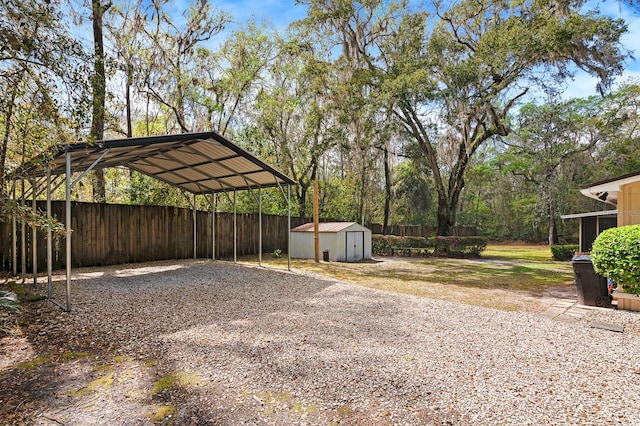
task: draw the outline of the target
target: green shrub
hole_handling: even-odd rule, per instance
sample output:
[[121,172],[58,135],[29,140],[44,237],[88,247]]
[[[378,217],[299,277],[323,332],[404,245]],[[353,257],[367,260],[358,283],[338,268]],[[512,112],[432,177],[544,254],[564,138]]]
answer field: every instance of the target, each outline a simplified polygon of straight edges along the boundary
[[487,239],[483,237],[432,237],[428,238],[422,237],[383,235],[376,234],[372,236],[372,253],[378,255],[391,255],[391,249],[397,247],[420,248],[434,248],[439,255],[455,257],[477,257],[486,247],[487,243]]
[[391,255],[391,249],[392,245],[389,240],[388,236],[377,234],[372,234],[372,253],[375,255]]
[[435,248],[435,253],[442,256],[459,257],[477,257],[486,249],[487,241],[486,237],[472,236],[468,237],[446,236],[437,236],[431,238],[432,243]]
[[378,255],[392,255],[391,249],[398,247],[406,247],[421,248],[432,247],[426,238],[422,237],[402,236],[386,235],[374,234],[372,237],[372,253]]
[[591,252],[591,259],[595,270],[598,274],[610,278],[623,287],[626,293],[636,294],[640,294],[640,225],[631,225],[622,227],[608,229],[602,232],[596,239],[593,244]]
[[562,261],[571,260],[576,251],[579,249],[578,245],[552,245],[551,250],[553,259],[557,261]]

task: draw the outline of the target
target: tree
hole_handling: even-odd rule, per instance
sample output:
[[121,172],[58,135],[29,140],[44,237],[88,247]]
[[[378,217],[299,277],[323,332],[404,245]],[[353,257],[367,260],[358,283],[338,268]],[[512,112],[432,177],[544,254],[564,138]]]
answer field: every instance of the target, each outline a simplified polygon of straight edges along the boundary
[[125,121],[124,130],[115,130],[129,137],[133,137],[133,108],[132,89],[137,85],[144,54],[144,28],[146,24],[145,17],[145,8],[142,0],[133,0],[133,3],[124,3],[114,4],[111,8],[111,19],[104,23],[107,30],[107,36],[115,54],[115,58],[110,58],[115,62],[117,71],[124,74],[124,98]]
[[247,117],[252,106],[245,105],[246,99],[250,97],[255,99],[261,89],[260,83],[267,67],[273,60],[276,34],[267,32],[265,28],[259,27],[253,22],[249,22],[245,28],[235,30],[218,51],[214,52],[204,48],[200,48],[195,59],[197,69],[201,70],[199,75],[193,80],[194,103],[203,107],[199,119],[201,126],[226,134],[230,131],[233,121],[237,119],[237,115],[243,113]]
[[[185,14],[186,22],[182,25],[163,9],[169,0],[151,0],[151,19],[154,27],[146,27],[146,34],[149,39],[149,52],[146,56],[146,63],[144,90],[148,96],[169,112],[180,132],[189,132],[194,130],[194,124],[189,118],[188,109],[193,106],[192,85],[197,76],[197,71],[194,60],[200,44],[211,39],[215,35],[222,31],[230,19],[228,15],[211,7],[207,0],[193,0]],[[172,127],[172,123],[166,126]]]
[[387,227],[391,206],[391,180],[389,152],[395,129],[384,107],[376,100],[376,51],[380,42],[389,35],[388,30],[398,18],[399,13],[407,6],[406,2],[371,0],[356,2],[320,0],[309,0],[301,2],[309,6],[308,18],[299,23],[315,32],[316,36],[323,39],[332,52],[335,46],[341,48],[341,55],[334,61],[339,83],[332,88],[333,96],[340,99],[338,113],[338,123],[346,129],[347,143],[341,145],[345,148],[340,154],[341,159],[347,158],[349,169],[348,177],[354,180],[356,203],[355,220],[364,220],[366,215],[366,200],[375,198],[373,192],[379,179],[376,175],[378,163],[382,162],[384,173],[384,184],[385,206],[383,212],[383,223]]
[[[106,88],[105,57],[104,52],[103,22],[103,17],[106,12],[111,6],[111,2],[103,3],[102,0],[91,0],[92,16],[93,42],[94,51],[93,56],[94,66],[93,75],[91,80],[92,92],[92,117],[90,135],[91,142],[105,139],[104,138]],[[105,181],[103,169],[93,170],[93,198],[94,202],[106,203]]]
[[603,91],[609,87],[612,77],[620,73],[624,56],[619,38],[627,30],[624,23],[596,13],[579,13],[580,2],[557,3],[552,1],[522,1],[517,3],[491,0],[457,2],[447,10],[441,2],[435,2],[436,22],[429,24],[424,13],[407,14],[392,38],[386,40],[381,50],[385,63],[384,94],[394,101],[393,112],[408,133],[418,144],[431,171],[438,198],[438,234],[448,235],[456,222],[457,209],[465,183],[465,173],[475,152],[487,141],[510,134],[508,114],[528,92],[531,86],[543,87],[572,76],[572,65],[600,78],[599,88]]
[[297,182],[294,192],[299,215],[303,217],[307,215],[307,196],[310,188],[319,173],[320,159],[333,145],[337,139],[336,130],[329,91],[332,70],[330,64],[317,58],[317,53],[304,38],[291,38],[278,41],[278,53],[268,70],[267,83],[261,90],[257,97],[255,122],[257,130],[261,135],[257,138],[268,141],[260,149],[261,156],[274,158],[276,164]]
[[67,141],[70,133],[82,127],[86,119],[86,83],[85,54],[80,44],[69,35],[61,15],[58,1],[38,2],[18,2],[11,0],[0,0],[0,130],[0,165],[2,169],[0,176],[0,199],[4,205],[6,198],[6,173],[19,163],[51,145]]
[[640,147],[640,80],[632,80],[621,86],[609,99],[608,103],[616,106],[616,110],[622,119],[609,143],[596,151],[596,158],[599,165],[597,180],[615,177],[640,170],[640,158],[638,154]]
[[595,149],[597,145],[608,142],[624,120],[619,107],[612,105],[608,98],[592,97],[584,100],[580,99],[540,105],[530,103],[522,107],[514,120],[513,133],[504,141],[508,148],[501,158],[505,170],[521,177],[535,186],[538,203],[543,204],[548,226],[548,245],[558,244],[556,222],[561,201],[568,198],[568,194],[573,188],[571,180],[574,174],[571,166],[584,167],[584,160],[574,164],[575,159],[583,160],[582,153],[588,154]]

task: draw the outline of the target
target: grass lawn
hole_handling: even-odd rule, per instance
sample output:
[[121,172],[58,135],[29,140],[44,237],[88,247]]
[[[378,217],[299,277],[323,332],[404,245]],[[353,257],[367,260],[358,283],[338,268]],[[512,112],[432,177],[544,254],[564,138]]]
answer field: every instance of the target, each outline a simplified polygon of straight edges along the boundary
[[[360,285],[388,291],[508,310],[539,311],[545,309],[540,302],[545,291],[555,286],[570,291],[573,285],[573,270],[570,262],[552,261],[550,247],[540,245],[512,245],[490,244],[480,259],[464,259],[388,257],[376,257],[372,262],[354,263],[324,262],[316,263],[312,260],[292,259],[292,268],[310,271]],[[286,267],[286,258],[274,259],[265,254],[264,264],[277,267]]]

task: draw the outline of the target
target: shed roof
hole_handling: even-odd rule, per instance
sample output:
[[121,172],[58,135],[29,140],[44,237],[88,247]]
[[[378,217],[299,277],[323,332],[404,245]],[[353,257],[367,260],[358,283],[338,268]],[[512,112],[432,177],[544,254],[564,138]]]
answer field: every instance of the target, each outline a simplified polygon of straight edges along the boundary
[[618,193],[622,185],[635,182],[640,181],[640,171],[636,171],[622,176],[593,183],[589,185],[589,187],[580,191],[584,195],[610,204],[617,205]]
[[[332,233],[339,232],[351,227],[355,227],[359,230],[368,230],[367,228],[360,225],[355,222],[324,222],[319,224],[319,232],[323,232]],[[292,232],[314,232],[314,222],[304,224],[292,229]]]
[[66,163],[65,156],[68,151],[71,156],[71,172],[82,172],[94,165],[95,169],[119,166],[123,166],[147,175],[194,194],[200,194],[276,186],[283,184],[294,184],[294,181],[283,173],[269,166],[251,154],[236,145],[215,131],[97,141],[92,144],[83,143],[57,146],[52,153],[44,154],[35,160],[21,166],[12,175],[19,177],[37,177],[46,175],[47,164],[51,165],[51,175],[65,174]]

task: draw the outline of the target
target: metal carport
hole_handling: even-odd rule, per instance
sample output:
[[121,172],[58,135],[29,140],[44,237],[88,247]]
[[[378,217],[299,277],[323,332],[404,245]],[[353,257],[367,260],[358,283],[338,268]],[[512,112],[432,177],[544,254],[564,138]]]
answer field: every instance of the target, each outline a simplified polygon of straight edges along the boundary
[[[48,297],[66,311],[71,311],[71,189],[88,171],[117,166],[124,166],[194,194],[194,256],[196,251],[195,243],[195,196],[200,195],[211,195],[210,204],[215,218],[215,194],[233,192],[234,210],[235,215],[235,192],[239,190],[257,190],[260,213],[260,261],[262,248],[261,211],[260,188],[279,187],[288,204],[289,230],[288,266],[290,267],[290,230],[291,226],[290,185],[295,183],[292,179],[236,145],[215,131],[97,141],[91,144],[84,143],[61,145],[16,169],[11,175],[14,180],[46,177],[47,213],[50,217],[51,177],[65,175],[66,197],[66,307],[51,299],[52,273],[52,263],[51,230],[47,235],[47,255]],[[32,183],[33,200],[38,194],[37,185]],[[215,260],[215,231],[213,231],[213,256]],[[16,231],[14,219],[13,235],[15,248]],[[72,181],[72,175],[75,173],[81,174]],[[34,261],[34,277],[38,274]],[[234,242],[236,232],[234,219]],[[16,254],[14,249],[14,266]]]

